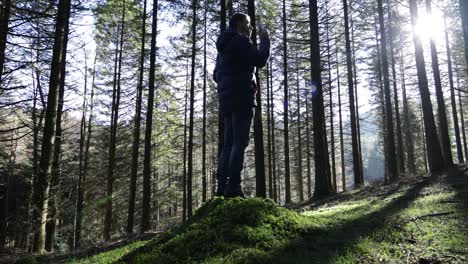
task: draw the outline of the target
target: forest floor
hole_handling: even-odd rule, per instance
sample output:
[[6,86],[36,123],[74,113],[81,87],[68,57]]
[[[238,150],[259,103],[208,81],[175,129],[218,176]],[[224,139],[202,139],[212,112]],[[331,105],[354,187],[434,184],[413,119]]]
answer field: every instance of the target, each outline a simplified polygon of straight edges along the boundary
[[[271,200],[254,198],[244,199],[239,198],[231,199],[215,198],[201,207],[189,221],[170,231],[160,234],[151,240],[134,242],[116,249],[85,258],[68,260],[58,262],[72,264],[99,263],[280,263],[468,263],[468,166],[457,166],[446,172],[417,178],[403,179],[396,183],[384,186],[368,186],[359,190],[340,194],[324,199],[291,206],[286,208],[278,206]],[[48,263],[58,263],[51,258]]]

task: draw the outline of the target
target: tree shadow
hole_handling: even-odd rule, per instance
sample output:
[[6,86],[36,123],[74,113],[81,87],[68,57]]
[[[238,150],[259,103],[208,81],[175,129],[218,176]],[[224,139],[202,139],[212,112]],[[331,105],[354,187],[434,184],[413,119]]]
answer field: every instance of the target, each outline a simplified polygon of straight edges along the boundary
[[[272,253],[273,257],[274,263],[333,263],[338,254],[343,254],[349,251],[353,252],[357,250],[356,246],[361,238],[383,229],[387,225],[386,220],[398,212],[408,207],[420,194],[422,190],[438,180],[439,175],[433,175],[430,177],[425,177],[423,181],[418,182],[403,192],[403,195],[395,198],[382,208],[348,221],[341,224],[322,227],[314,227],[303,231],[298,239],[291,241],[284,247]],[[383,192],[381,198],[387,197],[397,192],[397,188],[388,188],[388,192]],[[397,224],[394,228],[400,228]]]
[[455,192],[453,200],[448,200],[443,202],[449,203],[453,203],[457,207],[464,213],[460,217],[464,217],[464,229],[466,232],[465,248],[464,252],[460,252],[452,251],[455,253],[468,255],[468,166],[464,165],[455,165],[448,170],[447,177],[443,178],[442,181],[444,183],[451,189]]

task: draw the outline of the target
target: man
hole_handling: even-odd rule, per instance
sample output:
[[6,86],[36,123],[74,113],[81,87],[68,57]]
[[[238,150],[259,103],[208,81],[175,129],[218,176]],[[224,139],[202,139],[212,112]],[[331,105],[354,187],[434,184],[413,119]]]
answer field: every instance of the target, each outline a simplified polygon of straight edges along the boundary
[[216,42],[218,52],[214,76],[217,86],[219,106],[219,111],[224,119],[224,145],[218,161],[217,190],[215,196],[235,197],[237,196],[244,197],[241,186],[241,173],[243,166],[245,150],[249,142],[249,133],[256,104],[256,92],[255,67],[262,67],[266,65],[270,52],[270,42],[268,32],[262,30],[259,34],[261,42],[259,49],[255,48],[250,39],[253,28],[250,24],[250,17],[242,13],[236,13],[230,18],[229,29],[221,33]]

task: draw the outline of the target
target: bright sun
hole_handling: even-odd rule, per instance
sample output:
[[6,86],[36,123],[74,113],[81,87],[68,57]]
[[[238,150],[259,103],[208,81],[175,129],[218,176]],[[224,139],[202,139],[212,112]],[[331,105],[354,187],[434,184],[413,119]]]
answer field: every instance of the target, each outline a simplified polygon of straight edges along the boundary
[[423,12],[420,13],[415,28],[415,32],[422,41],[429,41],[430,38],[434,38],[436,42],[444,41],[444,22],[441,11],[434,9],[432,10],[432,14],[430,17],[427,13]]

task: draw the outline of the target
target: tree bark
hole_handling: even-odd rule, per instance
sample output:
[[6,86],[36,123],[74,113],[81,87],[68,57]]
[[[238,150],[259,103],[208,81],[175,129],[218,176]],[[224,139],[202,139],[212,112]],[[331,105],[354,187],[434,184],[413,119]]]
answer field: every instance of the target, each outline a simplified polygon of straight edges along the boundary
[[9,21],[11,6],[11,0],[4,0],[0,5],[1,12],[0,13],[0,87],[3,87],[2,81],[3,71],[5,59],[5,55],[7,39],[9,28]]
[[68,36],[69,23],[71,4],[71,0],[60,0],[58,6],[57,19],[55,28],[54,44],[51,67],[51,71],[49,83],[49,89],[45,119],[38,178],[38,189],[35,190],[39,197],[38,202],[40,206],[38,213],[39,221],[36,220],[35,230],[39,230],[39,234],[37,244],[35,251],[43,252],[45,249],[46,221],[47,222],[49,191],[53,157],[53,151],[55,140],[55,133],[57,113],[58,95],[61,85],[65,77],[62,68],[65,67]]
[[385,109],[386,126],[387,142],[384,144],[388,147],[386,148],[387,154],[388,174],[390,182],[395,182],[398,178],[398,172],[396,156],[395,143],[394,129],[393,122],[393,113],[391,101],[391,96],[390,89],[388,64],[387,47],[386,33],[384,25],[384,18],[383,13],[382,0],[378,0],[378,6],[379,24],[381,40],[380,42],[381,46],[381,53],[383,72],[384,91]]
[[[430,171],[433,172],[440,170],[444,168],[444,158],[442,154],[441,148],[437,134],[436,124],[435,124],[431,99],[430,100],[430,95],[425,67],[425,63],[422,44],[420,39],[414,31],[413,34],[413,40],[415,49],[416,63],[419,87],[423,111],[425,133],[428,158],[428,163]],[[418,10],[416,0],[409,0],[410,6],[411,21],[414,29],[418,16]]]
[[[86,190],[86,182],[89,164],[89,152],[92,133],[92,124],[94,101],[94,91],[96,70],[95,68],[96,64],[97,56],[95,56],[93,67],[93,72],[91,86],[91,91],[89,103],[89,116],[87,125],[87,129],[82,128],[83,132],[87,131],[86,141],[84,154],[83,161],[83,165],[82,172],[80,169],[80,173],[77,185],[77,192],[76,209],[74,223],[73,249],[80,248],[81,233],[81,229],[83,214],[84,201],[84,197]],[[86,109],[85,107],[83,114],[83,120],[85,120]],[[80,147],[80,154],[81,152],[81,145]]]
[[196,63],[195,65],[196,53],[196,40],[197,12],[197,8],[198,0],[192,0],[192,12],[193,16],[192,27],[192,41],[191,64],[191,73],[190,92],[189,125],[188,151],[188,162],[187,185],[187,215],[189,219],[192,215],[193,205],[192,199],[193,199],[192,193],[193,173],[193,142],[194,132],[193,134],[194,126],[194,107],[195,85],[195,71]]
[[143,170],[143,193],[142,210],[141,227],[140,232],[143,233],[149,230],[151,226],[150,224],[151,218],[151,186],[152,164],[152,140],[153,118],[154,99],[155,89],[156,54],[156,42],[158,18],[158,0],[153,0],[153,11],[150,54],[150,60],[149,83],[147,107],[145,134],[145,136]]
[[[263,128],[262,117],[261,85],[258,70],[257,68],[255,73],[257,89],[256,98],[256,104],[254,119],[254,141],[256,184],[256,192],[255,197],[261,197],[266,198],[266,188],[265,165],[265,161]],[[248,0],[248,13],[250,17],[251,21],[251,25],[253,29],[251,36],[251,40],[256,49],[257,45],[256,18],[255,0]]]
[[340,74],[339,69],[338,50],[338,46],[336,49],[336,65],[337,79],[338,97],[339,119],[340,141],[340,155],[341,165],[342,187],[342,191],[346,193],[346,174],[345,170],[344,151],[343,129],[342,114],[341,93]]
[[[463,33],[464,45],[465,55],[466,65],[468,65],[468,2],[467,0],[459,0],[460,14],[461,12],[462,27]],[[468,74],[468,66],[464,69]]]
[[455,62],[455,71],[457,75],[457,86],[459,103],[461,128],[462,135],[463,139],[463,143],[465,155],[468,155],[468,150],[466,136],[465,130],[464,111],[462,100],[461,91],[462,87],[460,84],[460,79],[459,75],[458,66]]
[[284,112],[283,116],[284,138],[284,144],[285,166],[285,204],[291,203],[290,169],[289,144],[289,111],[288,78],[288,60],[287,51],[288,47],[287,42],[287,36],[286,13],[286,0],[282,0],[282,16],[283,38],[283,73],[284,101]]
[[130,179],[129,200],[127,222],[126,232],[129,234],[133,233],[134,223],[135,202],[136,192],[136,185],[138,169],[139,150],[140,142],[141,119],[142,99],[143,87],[145,54],[146,32],[146,24],[147,12],[146,5],[148,1],[144,0],[143,4],[141,40],[140,56],[139,67],[139,78],[136,93],[137,91],[136,100],[133,133],[132,156]]
[[268,63],[267,66],[266,70],[267,82],[267,105],[266,103],[267,109],[267,138],[268,160],[268,183],[269,197],[273,199],[274,198],[273,187],[273,172],[272,161],[274,158],[272,159],[272,143],[271,132],[272,128],[271,123],[272,120],[270,116],[270,110],[272,106],[272,104],[270,104],[270,63]]
[[[445,103],[442,87],[440,73],[438,58],[436,45],[435,41],[433,37],[431,37],[430,42],[432,65],[437,102],[438,115],[440,138],[441,142],[442,152],[444,158],[445,166],[446,167],[453,165],[453,161],[448,126]],[[430,17],[432,13],[431,0],[426,0],[426,12]]]
[[403,147],[402,131],[401,126],[400,110],[399,106],[397,84],[396,69],[395,62],[393,33],[392,22],[392,15],[389,0],[387,0],[388,23],[389,25],[388,33],[389,39],[388,43],[389,43],[390,54],[392,71],[392,78],[394,98],[395,112],[395,116],[397,139],[397,152],[396,150],[397,155],[398,175],[403,172],[405,172],[405,163]]
[[[403,54],[399,57],[401,58],[400,69],[402,81],[402,90],[403,110],[404,124],[405,142],[407,153],[407,161],[408,171],[411,175],[415,175],[416,171],[415,162],[414,151],[413,136],[411,132],[411,126],[409,113],[408,100],[406,93],[406,88],[405,71],[403,58]],[[402,51],[402,47],[400,45],[400,51]]]
[[304,191],[303,180],[302,169],[303,171],[302,164],[302,148],[301,127],[301,114],[300,107],[301,109],[300,96],[300,92],[299,71],[299,62],[296,53],[296,66],[297,98],[297,102],[296,100],[297,108],[297,128],[298,150],[298,160],[297,177],[299,193],[299,198],[300,202],[304,201]]
[[207,201],[207,185],[206,164],[206,100],[207,92],[206,94],[207,70],[207,54],[206,49],[207,43],[206,39],[207,33],[207,0],[205,0],[204,15],[204,32],[203,55],[203,109],[202,144],[202,199],[203,203]]
[[461,143],[460,132],[458,121],[458,117],[456,103],[454,87],[453,75],[450,44],[448,34],[448,29],[446,25],[446,21],[444,16],[445,34],[445,41],[447,57],[447,62],[448,72],[450,91],[451,103],[453,123],[455,132],[457,151],[458,163],[460,164],[464,163],[463,151]]
[[310,55],[311,73],[312,85],[316,85],[316,96],[312,99],[313,103],[312,108],[313,114],[312,118],[313,122],[314,148],[315,180],[315,186],[314,197],[322,197],[332,193],[330,181],[331,176],[330,171],[327,137],[325,129],[325,116],[322,85],[320,53],[319,38],[318,11],[317,0],[309,0],[309,15],[310,37]]
[[[332,189],[334,193],[337,193],[337,179],[336,175],[335,152],[335,147],[334,124],[333,102],[332,91],[332,87],[331,64],[330,42],[329,29],[329,21],[326,21],[326,30],[327,52],[327,62],[328,66],[327,68],[328,76],[329,98],[330,122],[330,134],[331,156],[331,171],[332,175],[331,179],[332,185]],[[329,15],[328,10],[328,2],[326,2],[326,12],[327,18]]]
[[111,121],[110,133],[109,154],[107,182],[105,214],[104,222],[103,239],[106,241],[110,240],[110,234],[112,226],[113,200],[113,192],[114,172],[116,160],[117,129],[118,123],[120,102],[121,84],[120,85],[121,77],[122,56],[123,50],[123,43],[125,24],[126,1],[123,0],[122,5],[122,16],[121,23],[118,29],[118,32],[120,29],[120,34],[116,42],[116,52],[114,70],[114,80]]
[[345,27],[346,54],[347,62],[348,79],[349,93],[350,115],[351,128],[352,146],[353,168],[354,173],[355,187],[358,188],[364,185],[360,160],[360,152],[358,142],[358,135],[355,108],[354,101],[355,103],[354,92],[354,84],[352,66],[351,51],[349,34],[348,15],[348,11],[347,0],[343,0]]

